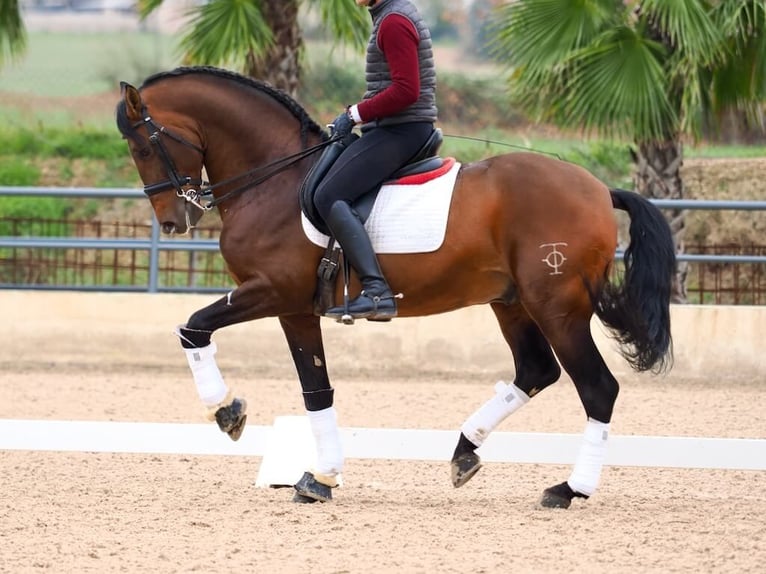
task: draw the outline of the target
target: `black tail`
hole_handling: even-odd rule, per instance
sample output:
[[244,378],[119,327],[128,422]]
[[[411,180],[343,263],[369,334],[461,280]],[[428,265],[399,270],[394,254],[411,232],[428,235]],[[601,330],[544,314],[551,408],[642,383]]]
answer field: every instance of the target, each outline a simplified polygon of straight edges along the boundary
[[629,231],[630,243],[625,252],[625,274],[622,283],[607,283],[596,303],[595,312],[604,324],[612,330],[615,337],[623,347],[622,354],[635,370],[661,372],[672,367],[672,339],[670,329],[670,299],[671,285],[676,267],[675,251],[670,227],[661,212],[645,198],[636,193],[615,189],[610,191],[614,208],[627,211],[631,219]]

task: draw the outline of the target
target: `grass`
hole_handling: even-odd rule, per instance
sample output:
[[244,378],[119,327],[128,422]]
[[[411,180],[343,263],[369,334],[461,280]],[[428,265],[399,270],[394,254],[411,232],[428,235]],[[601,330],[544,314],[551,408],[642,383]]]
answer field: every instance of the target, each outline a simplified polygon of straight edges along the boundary
[[114,89],[120,79],[136,83],[150,73],[176,65],[180,61],[176,51],[176,41],[173,37],[144,32],[117,32],[106,34],[79,34],[47,32],[29,32],[28,37],[28,47],[23,59],[0,69],[0,82],[5,92],[53,97],[72,97],[107,92]]
[[766,158],[766,145],[723,145],[701,144],[696,146],[686,146],[684,149],[684,157],[691,159],[741,158],[739,159],[754,158]]

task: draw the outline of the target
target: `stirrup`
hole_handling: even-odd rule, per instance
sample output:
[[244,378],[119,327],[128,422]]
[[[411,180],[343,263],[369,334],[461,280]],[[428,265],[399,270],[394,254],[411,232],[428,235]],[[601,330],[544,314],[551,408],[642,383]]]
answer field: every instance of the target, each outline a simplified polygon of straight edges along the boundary
[[[402,293],[383,296],[383,297],[369,295],[363,290],[358,297],[351,301],[345,298],[343,305],[330,308],[325,312],[324,316],[336,319],[337,322],[350,325],[357,319],[365,319],[373,321],[388,321],[397,316],[398,312],[394,300],[404,298]],[[373,306],[371,308],[360,311],[354,311],[353,306],[368,302]],[[379,303],[390,299],[393,303],[393,309],[379,309]]]

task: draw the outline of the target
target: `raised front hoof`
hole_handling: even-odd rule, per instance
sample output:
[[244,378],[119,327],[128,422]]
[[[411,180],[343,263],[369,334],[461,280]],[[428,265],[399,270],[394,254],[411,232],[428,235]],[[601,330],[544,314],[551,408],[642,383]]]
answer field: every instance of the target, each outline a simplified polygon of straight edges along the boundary
[[451,461],[451,475],[453,486],[456,488],[460,487],[467,483],[478,471],[482,466],[480,458],[475,452],[469,452],[460,455]]
[[230,405],[219,408],[215,414],[215,419],[221,431],[227,433],[233,441],[237,441],[240,437],[244,429],[247,418],[246,410],[247,405],[245,400],[235,398]]
[[302,503],[325,502],[332,500],[332,494],[331,487],[316,480],[313,474],[309,472],[305,472],[301,478],[294,486],[296,493],[293,498],[293,502]]
[[573,491],[566,481],[544,490],[540,503],[543,508],[555,508],[566,509],[570,507],[573,498],[578,497],[586,499],[589,496]]

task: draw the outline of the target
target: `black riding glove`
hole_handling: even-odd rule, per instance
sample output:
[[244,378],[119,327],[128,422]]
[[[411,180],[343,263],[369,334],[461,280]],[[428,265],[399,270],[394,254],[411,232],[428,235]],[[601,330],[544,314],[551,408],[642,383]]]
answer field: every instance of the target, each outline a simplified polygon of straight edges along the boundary
[[349,111],[344,111],[333,121],[332,128],[332,135],[335,136],[344,137],[348,135],[352,132],[355,123],[351,116]]

